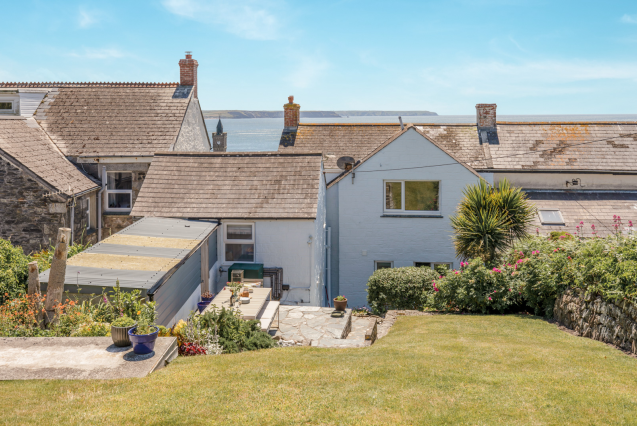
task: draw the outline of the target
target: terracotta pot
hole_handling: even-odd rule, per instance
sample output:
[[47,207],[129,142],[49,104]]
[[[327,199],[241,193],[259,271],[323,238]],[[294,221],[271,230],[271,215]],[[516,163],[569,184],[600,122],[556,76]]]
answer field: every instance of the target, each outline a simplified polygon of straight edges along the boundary
[[339,301],[335,298],[333,299],[334,305],[334,307],[336,311],[345,311],[345,310],[347,306],[347,299],[343,300],[344,301]]

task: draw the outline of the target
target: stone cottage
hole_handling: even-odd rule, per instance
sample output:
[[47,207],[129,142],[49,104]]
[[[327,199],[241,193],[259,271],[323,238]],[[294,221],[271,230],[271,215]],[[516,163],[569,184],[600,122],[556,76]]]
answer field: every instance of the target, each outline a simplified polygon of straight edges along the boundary
[[58,227],[70,227],[75,241],[95,241],[96,209],[96,195],[100,186],[68,161],[32,118],[17,116],[0,116],[0,238],[11,240],[13,244],[22,246],[26,253],[48,248],[54,244]]
[[[188,51],[185,58],[179,61],[180,83],[0,83],[0,115],[29,117],[46,135],[63,156],[100,183],[96,209],[97,213],[96,224],[99,239],[114,233],[134,222],[130,214],[155,152],[160,151],[187,151],[210,152],[211,146],[197,95],[197,62]],[[2,105],[7,107],[2,113]]]

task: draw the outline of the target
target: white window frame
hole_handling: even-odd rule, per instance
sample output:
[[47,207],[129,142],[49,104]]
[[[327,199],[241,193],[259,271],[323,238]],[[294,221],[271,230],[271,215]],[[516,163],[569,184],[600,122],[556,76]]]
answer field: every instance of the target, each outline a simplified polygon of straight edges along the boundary
[[4,99],[0,97],[0,103],[11,103],[12,107],[11,110],[6,110],[2,109],[0,110],[0,114],[9,114],[13,115],[17,113],[16,108],[16,107],[18,103],[14,98],[8,99]]
[[[257,263],[256,242],[256,227],[254,222],[227,222],[223,224],[223,239],[222,254],[224,263],[230,264],[237,263]],[[246,261],[230,261],[226,260],[225,256],[226,252],[225,248],[226,244],[251,244],[254,246],[253,251],[254,256],[252,262]],[[251,240],[241,239],[242,240],[234,239],[227,239],[227,229],[228,225],[251,225],[252,229],[252,236]]]
[[[388,263],[391,265],[389,269],[394,268],[394,262],[392,261],[374,261],[374,271],[376,271],[379,269],[378,267],[378,263]],[[386,268],[380,268],[382,269],[388,269]]]
[[432,270],[435,269],[435,266],[440,265],[448,265],[450,270],[453,269],[453,262],[427,262],[417,261],[419,262],[414,261],[413,264],[414,267],[418,267],[416,265],[416,263],[429,263]]
[[[108,190],[108,174],[113,173],[129,173],[131,176],[131,187],[132,187],[133,177],[133,172],[122,170],[124,171],[106,170],[106,187],[104,191],[104,201],[105,211],[110,212],[129,212],[132,210],[133,202],[133,193],[132,188],[130,190]],[[129,194],[130,198],[130,208],[109,208],[108,194],[118,194],[125,193]]]
[[[538,209],[538,216],[541,224],[544,225],[565,225],[564,219],[562,214],[559,208],[541,208],[543,209]],[[542,211],[553,212],[557,212],[561,220],[562,221],[556,222],[544,222],[541,213]]]
[[[383,181],[383,212],[386,214],[411,215],[431,215],[433,216],[440,215],[441,203],[442,182],[440,180],[420,179],[388,179]],[[438,199],[438,210],[405,210],[405,198],[406,194],[405,189],[405,181],[414,182],[437,182],[439,187]],[[387,195],[386,191],[387,183],[401,183],[401,209],[387,209],[386,205]]]

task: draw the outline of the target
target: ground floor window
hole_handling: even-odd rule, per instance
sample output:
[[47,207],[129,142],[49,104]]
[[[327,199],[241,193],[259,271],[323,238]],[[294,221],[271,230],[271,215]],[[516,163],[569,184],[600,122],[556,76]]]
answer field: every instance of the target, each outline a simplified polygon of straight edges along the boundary
[[414,262],[414,266],[417,267],[424,267],[433,269],[439,273],[443,274],[442,273],[452,269],[453,265],[453,263],[449,262]]
[[375,270],[384,269],[393,268],[393,261],[375,261]]
[[247,223],[245,224],[225,224],[224,244],[225,262],[255,262],[255,248],[254,223]]

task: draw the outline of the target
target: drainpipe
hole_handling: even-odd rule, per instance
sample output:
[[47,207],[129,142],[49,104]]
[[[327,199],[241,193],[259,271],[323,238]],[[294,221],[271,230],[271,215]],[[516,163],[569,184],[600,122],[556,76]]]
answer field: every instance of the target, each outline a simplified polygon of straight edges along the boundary
[[71,231],[71,235],[70,244],[71,246],[74,242],[74,221],[75,209],[76,199],[74,196],[72,199],[71,212],[70,225]]
[[330,307],[330,301],[329,294],[331,291],[331,227],[327,227],[326,233],[327,233],[326,240],[327,238],[326,247],[326,292],[327,298],[326,302],[328,307]]
[[101,189],[97,192],[97,211],[98,233],[98,242],[102,240],[102,195],[106,187],[106,167],[102,165],[102,172],[101,176],[102,180],[102,185]]

